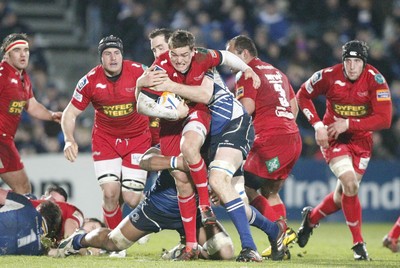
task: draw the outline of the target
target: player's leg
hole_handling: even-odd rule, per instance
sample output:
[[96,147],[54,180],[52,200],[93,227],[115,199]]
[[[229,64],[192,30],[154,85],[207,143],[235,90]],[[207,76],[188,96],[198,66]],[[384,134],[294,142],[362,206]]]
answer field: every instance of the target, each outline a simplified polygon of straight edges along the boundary
[[207,259],[220,260],[231,260],[234,255],[233,241],[223,227],[221,223],[217,221],[216,225],[209,225],[200,228],[199,233],[199,239],[198,237],[199,242],[202,246],[202,251],[201,253],[203,258]]
[[104,220],[106,224],[110,229],[114,229],[122,220],[122,213],[119,202],[121,187],[120,179],[122,159],[118,158],[113,159],[97,161],[94,162],[95,172],[96,177],[100,186],[102,190],[103,200],[103,204],[102,204]]
[[0,178],[15,192],[20,194],[24,194],[31,193],[32,189],[28,177],[26,173],[21,159],[18,151],[12,138],[2,136],[0,139]]
[[400,216],[392,227],[390,231],[383,239],[383,246],[388,248],[389,249],[394,253],[400,251],[398,241],[400,234]]
[[249,222],[248,222],[246,213],[245,204],[231,183],[232,178],[237,169],[240,167],[243,160],[243,156],[241,151],[231,148],[226,147],[224,148],[218,148],[217,152],[214,159],[209,166],[209,181],[213,190],[218,196],[223,203],[228,214],[236,228],[240,238],[242,250],[237,260],[238,261],[261,261],[261,257],[257,254],[257,248],[251,235]]
[[0,174],[0,178],[15,192],[20,194],[24,194],[31,193],[32,189],[31,190],[31,185],[29,181],[28,177],[25,171],[25,169],[19,169],[21,170],[7,172],[3,173]]
[[216,218],[212,210],[211,209],[208,192],[208,177],[206,164],[200,153],[200,150],[204,142],[209,129],[209,115],[200,111],[197,111],[188,117],[188,121],[182,132],[182,137],[180,146],[181,152],[190,170],[190,175],[195,185],[199,200],[199,206],[203,224],[215,224]]

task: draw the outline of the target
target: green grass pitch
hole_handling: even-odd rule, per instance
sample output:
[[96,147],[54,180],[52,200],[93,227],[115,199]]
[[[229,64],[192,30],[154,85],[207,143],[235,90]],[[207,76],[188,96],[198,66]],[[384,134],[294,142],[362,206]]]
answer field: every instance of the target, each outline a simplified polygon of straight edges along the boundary
[[[400,253],[395,254],[382,246],[382,238],[391,229],[392,223],[364,223],[363,228],[364,239],[367,243],[367,248],[372,261],[368,262],[353,261],[352,242],[350,232],[344,223],[323,223],[315,230],[306,248],[299,248],[297,243],[290,248],[291,260],[276,262],[267,259],[261,263],[237,263],[233,261],[208,261],[202,260],[187,262],[177,262],[165,261],[160,259],[162,248],[170,249],[177,244],[179,237],[175,231],[164,231],[150,236],[149,242],[143,245],[134,244],[129,250],[126,258],[110,258],[106,256],[73,256],[63,259],[59,259],[43,256],[39,257],[21,256],[6,256],[0,257],[0,267],[99,267],[149,267],[153,268],[160,267],[254,267],[374,267],[400,267]],[[253,236],[260,252],[269,245],[266,235],[252,227]],[[232,237],[234,242],[236,255],[240,250],[240,242],[233,225],[229,222],[223,222],[224,226]],[[290,222],[290,226],[297,230],[300,223]]]

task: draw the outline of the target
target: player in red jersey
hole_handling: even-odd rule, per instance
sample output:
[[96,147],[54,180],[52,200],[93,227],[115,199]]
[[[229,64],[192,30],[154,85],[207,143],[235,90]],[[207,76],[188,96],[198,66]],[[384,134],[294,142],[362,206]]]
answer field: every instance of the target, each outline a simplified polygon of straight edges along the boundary
[[[354,256],[355,260],[369,260],[369,258],[361,232],[362,216],[362,210],[358,195],[359,185],[368,165],[371,155],[373,145],[372,136],[372,131],[389,128],[391,124],[392,112],[392,106],[390,90],[384,78],[377,69],[367,63],[368,47],[366,43],[358,40],[353,40],[346,43],[342,48],[342,63],[318,71],[302,85],[297,94],[299,106],[315,130],[316,142],[320,147],[324,157],[334,175],[338,178],[336,189],[322,200],[315,208],[305,207],[302,212],[303,218],[298,234],[298,245],[303,248],[307,243],[313,230],[323,218],[337,211],[342,209],[348,226],[352,234]],[[318,115],[312,100],[321,94],[326,96],[326,109],[322,122]]]
[[[200,148],[203,144],[206,136],[209,131],[210,117],[208,108],[205,104],[192,102],[188,104],[190,108],[188,118],[183,121],[176,121],[172,122],[164,120],[161,121],[160,141],[161,151],[163,155],[170,156],[178,156],[181,151],[190,169],[190,174],[196,186],[197,192],[199,196],[199,206],[202,212],[203,223],[211,223],[215,222],[215,217],[211,211],[208,195],[207,184],[207,168],[200,154]],[[207,70],[221,64],[224,60],[228,63],[229,57],[223,58],[219,51],[194,48],[194,37],[190,32],[178,30],[174,32],[172,36],[169,40],[169,46],[170,52],[160,55],[155,61],[154,66],[158,66],[165,70],[171,80],[188,85],[201,85]],[[174,170],[172,171],[176,181],[179,197],[179,203],[185,228],[187,246],[185,254],[182,259],[189,258],[187,259],[196,258],[195,253],[197,245],[195,234],[195,221],[186,219],[195,219],[196,211],[196,201],[194,198],[194,192],[189,181],[183,172],[176,170],[176,166],[172,160],[170,165]],[[139,111],[151,116],[166,117],[161,110],[154,109],[150,110],[149,107],[154,107],[154,100],[160,93],[152,91],[142,90],[138,98],[138,107]],[[244,63],[240,61],[243,65],[247,67]],[[194,90],[193,94],[197,94]],[[178,146],[180,141],[180,149]]]
[[390,231],[383,239],[383,246],[388,248],[389,249],[394,253],[399,252],[400,248],[399,246],[400,226],[400,216],[392,227]]
[[247,111],[252,117],[255,130],[255,139],[244,166],[246,191],[250,204],[256,208],[267,218],[273,222],[281,218],[286,218],[286,208],[280,197],[279,192],[301,153],[302,145],[299,130],[295,121],[298,111],[297,101],[292,87],[286,75],[271,65],[260,60],[257,56],[257,52],[254,42],[248,37],[241,35],[233,38],[227,44],[227,50],[235,54],[251,67],[261,79],[261,85],[258,89],[254,88],[252,82],[243,76],[237,78],[235,90],[237,99],[241,102]]
[[30,200],[34,207],[38,207],[42,202],[50,201],[56,203],[60,209],[62,214],[62,221],[61,228],[59,232],[56,237],[56,245],[63,239],[70,236],[72,234],[78,229],[82,227],[84,222],[84,218],[83,214],[80,209],[75,206],[71,204],[66,202],[56,201],[49,199],[41,199],[39,200]]
[[101,64],[95,67],[79,81],[75,89],[72,99],[64,112],[61,124],[65,138],[64,156],[71,162],[76,160],[78,152],[78,146],[73,136],[76,119],[91,102],[95,110],[95,120],[92,133],[92,154],[94,162],[96,176],[103,193],[103,213],[107,226],[112,229],[116,227],[122,219],[122,214],[119,204],[119,200],[121,193],[124,200],[130,207],[135,207],[141,199],[147,176],[147,172],[140,169],[138,159],[151,145],[151,135],[149,129],[149,118],[136,112],[136,100],[135,96],[136,80],[144,73],[144,67],[141,63],[123,60],[123,45],[121,39],[112,35],[101,39],[98,48]]
[[50,120],[60,122],[62,112],[52,112],[39,103],[34,96],[30,79],[25,70],[29,62],[29,46],[27,34],[14,33],[9,35],[4,39],[1,47],[1,51],[3,55],[3,60],[0,64],[0,177],[14,192],[22,194],[31,193],[31,186],[20,156],[14,142],[14,137],[18,127],[24,109],[29,115],[42,120]]

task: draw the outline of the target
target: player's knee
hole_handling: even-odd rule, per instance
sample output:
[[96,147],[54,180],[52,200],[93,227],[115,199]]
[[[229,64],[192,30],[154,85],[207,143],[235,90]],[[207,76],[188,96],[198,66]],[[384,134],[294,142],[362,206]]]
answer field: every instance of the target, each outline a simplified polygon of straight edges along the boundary
[[213,160],[209,165],[210,176],[209,181],[210,185],[214,188],[214,187],[218,187],[220,183],[229,183],[233,176],[236,170],[236,168],[230,163],[226,161],[220,160]]
[[234,254],[234,249],[232,240],[227,234],[223,232],[219,232],[212,237],[204,243],[203,247],[206,251],[210,258],[211,259],[216,259],[229,260],[233,258]]
[[122,179],[122,191],[125,192],[132,192],[139,193],[143,192],[145,186],[146,178],[124,179],[126,178]]
[[123,250],[128,248],[135,243],[131,241],[124,236],[119,228],[114,228],[109,234],[109,239],[115,246],[117,251],[118,250]]

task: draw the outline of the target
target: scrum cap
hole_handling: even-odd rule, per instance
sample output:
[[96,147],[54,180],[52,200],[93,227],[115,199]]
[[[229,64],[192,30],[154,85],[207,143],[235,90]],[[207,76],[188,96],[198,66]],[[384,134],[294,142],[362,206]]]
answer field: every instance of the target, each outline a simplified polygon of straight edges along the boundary
[[100,40],[98,47],[98,52],[100,57],[105,49],[110,48],[115,48],[119,49],[123,54],[123,44],[121,39],[115,36],[111,35],[110,36],[104,37],[104,38]]
[[357,40],[353,40],[344,44],[342,48],[342,61],[344,61],[346,57],[347,58],[351,57],[360,58],[366,65],[368,54],[368,50],[369,48],[365,42]]

